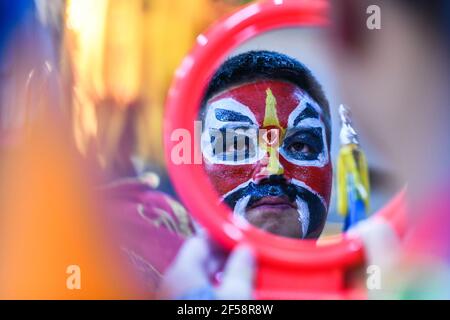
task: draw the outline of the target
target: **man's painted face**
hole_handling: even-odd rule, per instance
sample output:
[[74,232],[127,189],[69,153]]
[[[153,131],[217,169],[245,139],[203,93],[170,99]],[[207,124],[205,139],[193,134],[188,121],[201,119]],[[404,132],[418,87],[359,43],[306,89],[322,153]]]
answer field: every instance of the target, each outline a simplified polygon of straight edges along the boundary
[[280,81],[262,80],[233,87],[215,96],[208,101],[205,113],[202,140],[202,150],[205,170],[222,198],[234,211],[235,215],[242,216],[250,223],[262,229],[276,234],[294,238],[317,238],[322,232],[326,219],[330,196],[332,179],[332,170],[326,136],[326,131],[322,109],[307,93],[291,83]]

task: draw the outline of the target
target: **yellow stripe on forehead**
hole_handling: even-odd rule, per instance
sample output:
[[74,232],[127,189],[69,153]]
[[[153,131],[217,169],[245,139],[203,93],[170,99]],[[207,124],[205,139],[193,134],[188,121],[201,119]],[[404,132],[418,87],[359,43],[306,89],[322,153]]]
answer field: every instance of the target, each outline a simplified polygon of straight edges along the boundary
[[263,127],[275,127],[279,129],[282,136],[284,134],[285,130],[281,125],[278,118],[277,113],[277,101],[270,88],[269,87],[266,91],[265,114],[263,122]]
[[266,91],[265,113],[263,124],[263,127],[276,126],[274,127],[280,128],[280,125],[279,120],[277,114],[277,102],[270,88],[269,87]]
[[277,146],[271,146],[263,144],[263,149],[267,151],[269,155],[269,161],[268,165],[266,169],[270,175],[280,175],[284,173],[283,167],[279,161],[279,153],[277,149],[280,144],[281,140],[284,136],[285,129],[281,127],[277,114],[277,101],[270,88],[266,89],[266,103],[265,114],[263,124],[263,128],[272,127],[276,127],[279,131],[279,135],[278,139]]

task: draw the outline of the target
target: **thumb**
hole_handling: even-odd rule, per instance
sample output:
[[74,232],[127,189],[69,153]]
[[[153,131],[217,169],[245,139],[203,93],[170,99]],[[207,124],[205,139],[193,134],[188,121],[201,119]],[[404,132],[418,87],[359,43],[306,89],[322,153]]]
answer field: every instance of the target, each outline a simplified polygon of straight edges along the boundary
[[167,271],[163,279],[159,292],[160,298],[167,299],[179,297],[184,295],[193,288],[201,288],[209,285],[209,280],[205,271],[205,266],[209,253],[209,247],[205,239],[195,237],[190,239],[184,244],[174,262]]
[[233,299],[244,300],[252,298],[253,284],[255,269],[255,258],[252,249],[247,245],[240,245],[231,253],[225,266],[221,285],[216,292],[219,299]]

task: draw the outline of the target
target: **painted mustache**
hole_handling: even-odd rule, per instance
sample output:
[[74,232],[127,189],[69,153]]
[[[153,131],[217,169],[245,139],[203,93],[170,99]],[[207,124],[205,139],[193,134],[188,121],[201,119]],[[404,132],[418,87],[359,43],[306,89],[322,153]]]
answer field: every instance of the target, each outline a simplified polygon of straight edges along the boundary
[[[271,176],[257,184],[252,182],[234,191],[226,196],[223,201],[231,208],[235,210],[244,212],[248,208],[252,207],[255,203],[266,197],[278,197],[287,199],[292,203],[296,203],[297,205],[302,224],[305,228],[303,231],[303,238],[318,238],[323,230],[327,216],[327,209],[319,197],[312,192],[301,186],[290,183],[282,176]],[[307,208],[303,208],[306,204]]]

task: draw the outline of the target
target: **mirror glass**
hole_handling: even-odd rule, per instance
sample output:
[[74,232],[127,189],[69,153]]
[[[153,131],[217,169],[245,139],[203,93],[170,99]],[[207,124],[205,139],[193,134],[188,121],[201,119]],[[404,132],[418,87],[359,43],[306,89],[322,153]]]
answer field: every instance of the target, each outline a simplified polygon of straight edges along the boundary
[[[345,216],[338,214],[336,204],[336,174],[333,169],[341,147],[339,106],[343,103],[335,89],[338,78],[331,68],[325,30],[318,27],[298,27],[270,31],[253,38],[234,50],[215,72],[206,89],[198,116],[202,128],[201,147],[204,169],[212,184],[220,196],[220,200],[228,205],[238,220],[276,235],[296,239],[323,239],[327,236],[341,234],[346,227]],[[387,184],[384,176],[388,176],[375,150],[363,145],[368,154],[367,158],[377,160],[369,169],[370,175],[375,171],[378,185]],[[367,217],[384,203],[393,193],[384,185],[382,189],[375,186],[372,206],[363,213],[363,217]],[[357,130],[359,140],[365,140],[359,134],[362,130],[352,123]]]

